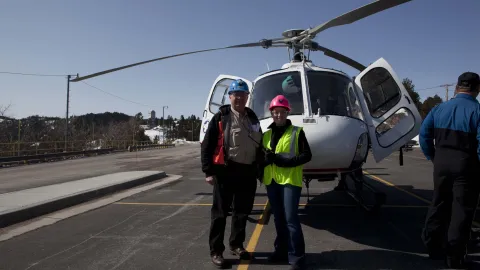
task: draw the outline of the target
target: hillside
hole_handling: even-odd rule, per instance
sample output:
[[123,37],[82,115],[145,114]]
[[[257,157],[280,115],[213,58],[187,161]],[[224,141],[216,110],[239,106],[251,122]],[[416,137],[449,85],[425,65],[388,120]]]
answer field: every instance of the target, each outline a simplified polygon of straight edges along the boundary
[[140,112],[133,116],[118,112],[106,112],[104,113],[91,113],[83,115],[70,117],[67,135],[67,144],[65,145],[66,122],[64,118],[42,116],[36,115],[21,119],[10,119],[3,117],[0,121],[0,156],[24,155],[45,153],[52,152],[71,151],[104,147],[125,148],[133,144],[158,143],[172,141],[178,138],[184,138],[189,141],[198,141],[201,120],[193,114],[187,118],[182,115],[179,119],[168,116],[163,122],[163,118],[145,119]]

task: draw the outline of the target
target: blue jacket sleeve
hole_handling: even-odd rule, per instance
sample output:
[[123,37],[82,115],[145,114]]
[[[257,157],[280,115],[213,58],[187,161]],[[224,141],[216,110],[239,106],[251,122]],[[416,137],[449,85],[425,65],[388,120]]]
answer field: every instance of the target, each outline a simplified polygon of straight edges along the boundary
[[427,115],[424,120],[421,126],[419,137],[419,142],[421,149],[425,156],[428,160],[433,160],[435,155],[434,140],[434,118],[433,116],[435,109],[434,107]]
[[478,118],[477,121],[477,139],[478,143],[477,150],[477,154],[480,161],[480,118]]

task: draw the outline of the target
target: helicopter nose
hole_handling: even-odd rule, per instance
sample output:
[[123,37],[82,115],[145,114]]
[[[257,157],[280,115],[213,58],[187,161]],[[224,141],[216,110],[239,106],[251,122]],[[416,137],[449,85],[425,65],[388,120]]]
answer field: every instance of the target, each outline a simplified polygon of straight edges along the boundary
[[304,169],[307,173],[308,171],[317,172],[324,172],[330,170],[334,171],[338,169],[345,169],[350,167],[356,156],[359,140],[363,135],[368,137],[368,131],[366,125],[360,120],[352,118],[337,116],[330,116],[322,118],[318,118],[305,124],[302,116],[290,116],[293,125],[302,126],[312,153],[312,158],[310,162],[304,165]]

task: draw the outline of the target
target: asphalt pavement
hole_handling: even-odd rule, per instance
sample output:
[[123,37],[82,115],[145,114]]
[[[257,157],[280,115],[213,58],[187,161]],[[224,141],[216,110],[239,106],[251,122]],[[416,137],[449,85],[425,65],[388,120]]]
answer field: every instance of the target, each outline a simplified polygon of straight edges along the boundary
[[[0,269],[214,269],[209,257],[208,240],[212,187],[206,183],[200,169],[199,145],[170,150],[176,158],[167,156],[164,150],[146,153],[136,165],[144,170],[159,169],[169,174],[182,175],[182,181],[167,187],[148,190],[112,204],[78,215],[18,236],[0,243],[0,253],[3,257]],[[404,154],[404,166],[399,166],[397,156],[392,156],[378,164],[368,161],[364,168],[370,183],[387,194],[387,201],[378,216],[368,215],[343,191],[332,191],[337,182],[311,182],[310,189],[311,200],[307,202],[306,190],[303,191],[300,216],[305,237],[309,269],[443,269],[442,262],[430,261],[425,253],[420,236],[432,187],[431,164],[416,150]],[[272,265],[267,263],[266,258],[272,250],[275,233],[273,218],[264,210],[267,199],[264,186],[258,186],[254,210],[247,225],[247,236],[245,247],[254,253],[255,258],[250,261],[241,262],[225,251],[225,256],[232,264],[232,269],[288,269],[287,265]],[[227,245],[230,229],[230,218],[228,218],[225,239]]]
[[99,176],[112,173],[130,171],[135,170],[139,171],[146,170],[161,170],[167,166],[176,164],[178,160],[188,158],[198,152],[199,144],[190,145],[186,144],[170,148],[140,151],[116,153],[84,158],[75,159],[36,164],[26,165],[0,169],[0,194],[3,193],[38,187]]

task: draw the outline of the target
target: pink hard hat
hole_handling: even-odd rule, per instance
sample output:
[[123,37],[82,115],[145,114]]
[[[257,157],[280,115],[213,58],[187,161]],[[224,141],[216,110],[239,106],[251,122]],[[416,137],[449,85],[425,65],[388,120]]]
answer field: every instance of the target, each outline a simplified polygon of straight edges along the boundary
[[273,108],[278,107],[282,107],[288,110],[289,112],[291,109],[289,103],[289,101],[282,95],[278,95],[273,99],[272,100],[270,104],[269,110],[271,111]]

